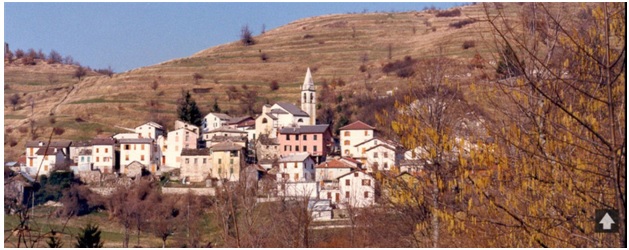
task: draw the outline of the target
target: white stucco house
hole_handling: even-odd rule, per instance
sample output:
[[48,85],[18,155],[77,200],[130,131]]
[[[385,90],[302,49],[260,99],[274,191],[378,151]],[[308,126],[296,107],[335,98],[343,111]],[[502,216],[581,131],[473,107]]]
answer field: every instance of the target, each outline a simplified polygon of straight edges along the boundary
[[93,164],[93,169],[99,169],[103,173],[111,173],[115,172],[116,160],[117,162],[115,151],[115,140],[111,138],[99,138],[91,140],[92,150],[91,148],[92,155],[91,159]]
[[256,118],[256,122],[255,126],[257,137],[261,134],[267,134],[271,138],[276,138],[280,128],[292,126],[293,127],[301,125],[310,125],[310,116],[304,111],[292,104],[281,102],[273,105],[263,105],[262,114]]
[[154,174],[159,168],[159,156],[158,152],[159,150],[153,142],[153,139],[147,138],[142,138],[138,139],[122,139],[118,140],[120,147],[120,173],[124,174],[128,174],[127,166],[135,161],[136,162],[143,165],[148,170]]
[[197,147],[198,134],[188,128],[182,128],[168,132],[167,136],[158,138],[157,143],[159,146],[161,154],[161,162],[164,166],[172,168],[180,168],[181,164],[181,153],[183,149],[196,149]]
[[147,122],[147,123],[140,125],[135,128],[135,132],[140,135],[140,138],[149,138],[154,140],[158,138],[159,135],[164,135],[165,131],[164,127],[154,122]]
[[375,137],[374,136],[375,128],[361,121],[355,121],[355,122],[340,128],[340,139],[341,155],[344,157],[362,158],[362,153],[356,145],[358,145]]
[[315,163],[310,154],[306,152],[302,152],[289,155],[278,160],[279,166],[277,175],[277,179],[278,183],[285,182],[298,182],[315,181]]
[[203,118],[202,125],[202,133],[216,129],[226,125],[228,121],[232,119],[229,115],[221,113],[209,113]]
[[70,161],[71,157],[70,152],[71,141],[53,141],[47,146],[47,142],[39,141],[28,141],[25,146],[26,163],[22,170],[32,176],[49,175],[50,171],[58,164],[64,164]]
[[359,208],[372,206],[375,202],[375,179],[370,175],[362,171],[354,171],[338,177],[339,183],[339,190],[341,198],[340,201],[339,206],[344,207],[350,206]]

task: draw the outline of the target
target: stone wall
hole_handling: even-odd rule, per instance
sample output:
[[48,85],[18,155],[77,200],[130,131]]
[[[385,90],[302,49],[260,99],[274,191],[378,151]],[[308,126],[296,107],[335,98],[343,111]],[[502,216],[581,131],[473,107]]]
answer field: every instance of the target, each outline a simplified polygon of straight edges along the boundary
[[181,188],[167,187],[163,187],[162,189],[162,193],[165,194],[187,194],[190,190],[194,195],[205,196],[214,196],[215,194],[215,188]]

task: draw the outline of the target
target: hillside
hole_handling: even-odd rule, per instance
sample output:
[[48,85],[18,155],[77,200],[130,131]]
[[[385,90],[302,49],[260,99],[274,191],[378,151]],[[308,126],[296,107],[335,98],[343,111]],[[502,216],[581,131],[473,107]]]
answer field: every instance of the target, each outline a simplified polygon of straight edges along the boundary
[[[46,64],[42,62],[35,66],[5,65],[5,99],[17,92],[22,100],[15,112],[5,101],[5,158],[13,159],[23,152],[23,145],[29,137],[29,120],[34,120],[39,129],[37,133],[40,139],[49,137],[54,126],[64,128],[65,132],[57,137],[77,140],[93,138],[99,132],[104,135],[121,131],[113,126],[132,127],[149,120],[147,100],[158,99],[157,112],[162,120],[168,121],[174,119],[176,101],[182,90],[197,90],[193,94],[203,113],[208,113],[216,100],[223,111],[240,112],[239,102],[229,99],[225,93],[228,87],[246,85],[258,93],[257,107],[266,102],[285,101],[297,103],[299,88],[307,68],[310,67],[316,84],[341,80],[347,84],[336,92],[347,93],[370,90],[367,94],[380,95],[410,81],[391,74],[382,74],[382,67],[387,63],[410,56],[414,59],[431,58],[441,54],[458,62],[461,76],[470,73],[467,66],[476,53],[490,61],[495,51],[488,40],[490,36],[488,23],[478,21],[460,28],[450,27],[453,23],[471,18],[482,20],[484,13],[483,5],[478,4],[460,7],[461,15],[454,17],[436,17],[436,11],[424,11],[397,13],[338,14],[301,19],[254,37],[256,44],[247,47],[238,41],[203,50],[193,55],[117,74],[111,78],[94,74],[79,80],[71,77],[75,66]],[[271,92],[268,84],[277,80],[281,89]],[[466,49],[462,46],[465,41],[473,41],[476,46]],[[30,97],[36,101],[32,112],[26,102]],[[202,76],[196,85],[192,75],[196,73]],[[149,87],[155,81],[160,85],[155,91]],[[504,7],[517,9],[516,5],[509,4]],[[364,73],[359,69],[364,64]]]

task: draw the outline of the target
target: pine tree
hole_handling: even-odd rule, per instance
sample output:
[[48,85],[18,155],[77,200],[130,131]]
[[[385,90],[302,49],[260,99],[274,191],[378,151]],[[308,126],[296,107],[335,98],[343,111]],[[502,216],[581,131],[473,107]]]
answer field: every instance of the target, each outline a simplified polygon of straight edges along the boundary
[[80,234],[76,237],[77,241],[75,245],[76,248],[102,248],[104,243],[101,241],[100,236],[101,232],[97,225],[93,225],[89,222],[82,230]]
[[178,118],[183,121],[193,124],[197,126],[201,126],[202,119],[202,115],[194,99],[190,95],[189,91],[182,91],[182,97],[179,101],[178,108],[177,107]]

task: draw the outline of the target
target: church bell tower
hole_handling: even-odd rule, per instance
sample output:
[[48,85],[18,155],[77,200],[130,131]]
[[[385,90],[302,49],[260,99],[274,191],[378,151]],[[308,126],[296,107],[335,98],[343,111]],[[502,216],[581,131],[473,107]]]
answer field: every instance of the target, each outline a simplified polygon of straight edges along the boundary
[[309,125],[316,125],[316,101],[315,88],[310,69],[308,67],[302,88],[301,95],[301,109],[310,115],[310,119]]

